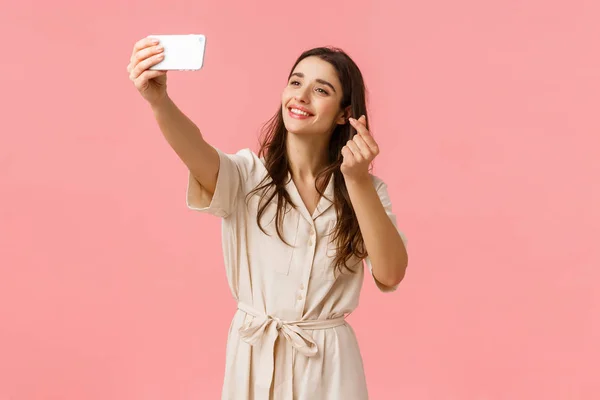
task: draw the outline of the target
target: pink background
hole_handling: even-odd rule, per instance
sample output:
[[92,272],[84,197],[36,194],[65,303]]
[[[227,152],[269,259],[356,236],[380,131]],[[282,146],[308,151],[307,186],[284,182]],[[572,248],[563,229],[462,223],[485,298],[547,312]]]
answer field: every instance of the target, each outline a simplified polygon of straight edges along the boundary
[[91,400],[218,399],[224,367],[225,340],[235,305],[227,287],[221,257],[219,220],[185,209],[186,170],[160,134],[149,109],[128,79],[126,67],[134,41],[153,33],[205,33],[208,40],[205,69],[197,73],[170,73],[170,93],[180,107],[200,126],[209,142],[231,152],[256,145],[258,128],[276,110],[288,70],[303,49],[322,44],[340,45],[356,59],[365,75],[370,92],[371,123],[382,151],[374,172],[388,182],[400,225],[409,238],[410,267],[400,290],[391,296],[379,293],[370,279],[366,280],[360,308],[349,318],[359,337],[372,399],[426,400],[599,399],[600,313],[600,187],[600,120],[599,4],[596,0],[532,1],[427,0],[418,2],[369,1],[182,1],[175,12],[170,1],[127,1],[84,2],[64,1],[3,1],[0,17],[2,52],[0,174],[0,400]]

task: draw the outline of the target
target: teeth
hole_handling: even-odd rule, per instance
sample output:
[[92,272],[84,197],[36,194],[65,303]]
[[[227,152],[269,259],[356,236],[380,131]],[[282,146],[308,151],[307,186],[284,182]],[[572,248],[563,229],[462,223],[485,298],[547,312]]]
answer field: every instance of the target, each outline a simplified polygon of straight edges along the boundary
[[293,108],[292,107],[291,112],[298,115],[307,116],[311,115],[303,111]]

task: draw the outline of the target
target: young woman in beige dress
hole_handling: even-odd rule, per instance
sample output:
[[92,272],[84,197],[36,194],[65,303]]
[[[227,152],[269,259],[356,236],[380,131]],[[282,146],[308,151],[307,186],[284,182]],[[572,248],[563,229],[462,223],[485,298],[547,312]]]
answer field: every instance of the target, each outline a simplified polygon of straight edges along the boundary
[[135,44],[127,70],[137,90],[149,104],[165,138],[188,168],[187,206],[222,218],[223,255],[229,286],[238,306],[229,330],[222,400],[362,400],[368,398],[362,359],[354,332],[344,318],[357,307],[364,276],[363,259],[377,287],[383,291],[393,291],[404,278],[408,260],[404,237],[398,229],[385,183],[370,173],[370,164],[380,151],[369,131],[363,77],[355,63],[341,49],[317,48],[304,52],[293,66],[286,82],[276,114],[265,127],[263,140],[258,154],[246,148],[230,155],[210,145],[197,126],[181,112],[168,95],[166,71],[148,70],[163,58],[160,44],[145,38]]

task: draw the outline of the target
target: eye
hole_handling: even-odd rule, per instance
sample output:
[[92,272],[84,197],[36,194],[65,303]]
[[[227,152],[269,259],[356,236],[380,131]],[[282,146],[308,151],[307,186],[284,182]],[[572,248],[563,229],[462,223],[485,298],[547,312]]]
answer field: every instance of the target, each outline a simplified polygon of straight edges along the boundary
[[321,88],[317,88],[316,90],[323,94],[328,95],[329,93],[323,89]]
[[301,84],[296,80],[294,80],[290,82],[290,85],[295,86],[293,85],[299,84],[297,85]]

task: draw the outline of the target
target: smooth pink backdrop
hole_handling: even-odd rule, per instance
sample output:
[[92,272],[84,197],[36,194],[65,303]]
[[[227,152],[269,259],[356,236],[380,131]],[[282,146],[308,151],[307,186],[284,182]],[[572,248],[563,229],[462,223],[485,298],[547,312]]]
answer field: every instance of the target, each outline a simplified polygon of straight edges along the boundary
[[196,73],[171,73],[168,84],[173,99],[199,125],[208,141],[232,153],[243,147],[256,148],[258,128],[276,111],[288,69],[303,49],[329,43],[346,49],[360,64],[370,90],[371,123],[383,153],[376,159],[375,173],[388,182],[400,226],[409,237],[410,267],[398,293],[379,294],[370,279],[365,281],[361,305],[350,318],[359,338],[372,399],[448,400],[599,399],[600,315],[600,185],[600,60],[598,48],[600,4],[596,1],[352,1],[126,1],[83,2],[63,1],[3,1],[0,16],[2,58],[0,168],[0,400],[184,400],[220,398],[227,330],[236,307],[227,287],[221,256],[219,220],[185,209],[186,170],[159,133],[149,109],[128,79],[126,68],[134,41],[150,33],[205,33],[208,40],[205,69]]

